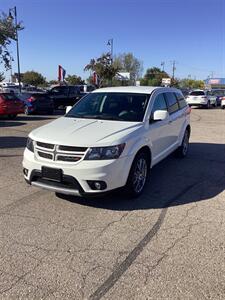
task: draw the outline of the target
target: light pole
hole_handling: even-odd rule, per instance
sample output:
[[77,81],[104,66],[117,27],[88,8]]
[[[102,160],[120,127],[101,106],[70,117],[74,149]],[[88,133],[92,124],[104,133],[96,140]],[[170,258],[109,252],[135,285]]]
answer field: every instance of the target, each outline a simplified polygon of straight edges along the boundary
[[17,25],[18,27],[17,18],[17,11],[16,6],[13,8],[9,9],[9,13],[8,20],[12,23],[15,18],[15,24],[16,36],[17,52],[17,58],[18,70],[18,74],[19,90],[21,94],[21,79],[20,68],[19,51],[19,45],[18,34],[18,30]]

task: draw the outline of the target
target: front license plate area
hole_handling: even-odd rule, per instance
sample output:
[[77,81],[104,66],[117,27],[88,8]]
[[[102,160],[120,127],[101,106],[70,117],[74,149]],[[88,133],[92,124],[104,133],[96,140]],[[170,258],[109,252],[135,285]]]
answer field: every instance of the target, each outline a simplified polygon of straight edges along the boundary
[[43,165],[42,170],[42,178],[45,179],[51,180],[57,182],[61,182],[62,180],[62,171],[61,169],[57,169],[48,167],[44,167]]

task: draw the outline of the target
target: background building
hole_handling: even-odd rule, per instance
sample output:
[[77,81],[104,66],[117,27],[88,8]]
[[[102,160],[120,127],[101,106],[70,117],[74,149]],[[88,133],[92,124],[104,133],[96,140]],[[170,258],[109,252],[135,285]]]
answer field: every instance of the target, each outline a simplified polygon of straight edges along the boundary
[[204,81],[205,83],[205,88],[208,89],[225,89],[225,78],[209,78]]

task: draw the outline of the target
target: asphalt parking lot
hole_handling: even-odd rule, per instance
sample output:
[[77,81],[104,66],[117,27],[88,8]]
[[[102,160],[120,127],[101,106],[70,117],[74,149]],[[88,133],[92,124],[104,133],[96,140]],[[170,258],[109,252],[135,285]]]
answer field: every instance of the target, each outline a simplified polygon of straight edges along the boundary
[[218,109],[192,109],[191,118],[192,131],[189,157],[183,160],[177,159],[172,155],[152,169],[151,179],[144,193],[138,200],[128,200],[119,192],[103,198],[85,199],[66,196],[60,199],[53,193],[28,186],[23,179],[21,162],[27,135],[33,129],[60,116],[21,116],[14,120],[0,119],[0,295],[0,299],[171,299],[225,299],[225,178],[225,111]]

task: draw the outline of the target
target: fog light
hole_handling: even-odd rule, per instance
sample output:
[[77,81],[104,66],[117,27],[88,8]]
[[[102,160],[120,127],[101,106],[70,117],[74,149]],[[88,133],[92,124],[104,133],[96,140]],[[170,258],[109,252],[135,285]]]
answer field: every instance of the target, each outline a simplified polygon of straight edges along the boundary
[[98,182],[94,182],[94,185],[97,190],[100,190],[101,188],[101,184]]
[[23,169],[23,173],[26,177],[28,174],[28,169],[24,168]]
[[87,181],[88,184],[92,190],[103,190],[107,188],[107,186],[105,182],[103,181],[94,181],[91,180]]

